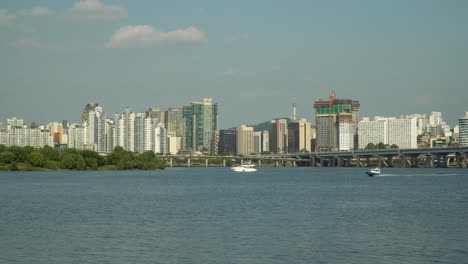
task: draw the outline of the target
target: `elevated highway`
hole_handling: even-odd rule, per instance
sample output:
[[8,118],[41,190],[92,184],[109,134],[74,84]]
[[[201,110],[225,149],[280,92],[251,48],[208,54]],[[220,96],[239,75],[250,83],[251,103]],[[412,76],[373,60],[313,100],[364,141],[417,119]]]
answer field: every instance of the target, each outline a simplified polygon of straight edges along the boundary
[[454,167],[467,168],[468,152],[468,147],[460,147],[456,148],[436,148],[414,149],[395,149],[373,150],[364,150],[333,152],[305,152],[285,154],[258,155],[236,156],[212,156],[186,155],[164,156],[169,166],[173,166],[175,160],[184,160],[184,166],[213,166],[213,160],[219,160],[215,166],[226,166],[230,164],[237,164],[246,161],[254,162],[259,166],[265,165],[274,166],[311,166],[334,167],[371,167],[375,166],[384,167],[427,167],[431,168],[442,167]]

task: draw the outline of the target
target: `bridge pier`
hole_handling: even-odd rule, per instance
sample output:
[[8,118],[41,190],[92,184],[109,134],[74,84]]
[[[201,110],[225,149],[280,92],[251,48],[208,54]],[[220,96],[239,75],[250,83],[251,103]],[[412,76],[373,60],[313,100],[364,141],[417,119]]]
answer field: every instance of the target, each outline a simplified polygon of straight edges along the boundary
[[360,167],[360,157],[358,156],[356,156],[356,167]]
[[442,167],[445,168],[449,167],[449,160],[448,155],[442,155],[442,161],[443,159]]
[[316,166],[315,161],[315,157],[311,157],[310,162],[310,166],[315,167]]
[[418,168],[419,167],[419,163],[418,156],[412,156],[412,167]]
[[189,157],[187,160],[187,167],[191,167],[191,160]]
[[278,167],[278,160],[275,160],[275,167]]
[[261,160],[259,158],[258,163],[258,167],[261,167]]
[[462,168],[467,168],[467,154],[463,154],[462,157]]
[[223,159],[223,167],[226,167],[226,159]]
[[173,158],[170,158],[169,164],[172,169],[173,166]]
[[377,156],[378,162],[378,167],[381,167],[382,165],[382,157],[381,156]]
[[433,155],[429,154],[427,154],[426,157],[426,161],[427,167],[432,168],[434,168],[434,159]]
[[208,159],[205,159],[205,167],[208,167]]
[[406,168],[406,156],[402,155],[400,155],[400,167],[402,168]]
[[387,166],[390,167],[394,167],[393,158],[393,156],[390,156],[387,158],[388,164]]

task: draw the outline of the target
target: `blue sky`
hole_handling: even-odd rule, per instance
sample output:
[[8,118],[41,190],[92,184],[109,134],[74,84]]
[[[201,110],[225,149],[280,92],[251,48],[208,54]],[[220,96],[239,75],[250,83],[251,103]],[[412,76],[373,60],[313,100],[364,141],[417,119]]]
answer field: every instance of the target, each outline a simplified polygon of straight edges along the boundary
[[313,100],[326,99],[328,90],[335,89],[338,98],[349,98],[361,101],[361,116],[386,115],[390,116],[441,111],[445,120],[453,126],[468,109],[468,1],[461,0],[361,1],[214,1],[94,0],[80,1],[0,0],[0,122],[13,116],[40,123],[65,119],[79,122],[81,111],[88,102],[98,102],[110,116],[128,106],[137,112],[156,106],[162,109],[182,106],[209,96],[220,105],[220,128],[259,123],[273,118],[290,116],[292,98],[297,97],[298,116],[313,120]]

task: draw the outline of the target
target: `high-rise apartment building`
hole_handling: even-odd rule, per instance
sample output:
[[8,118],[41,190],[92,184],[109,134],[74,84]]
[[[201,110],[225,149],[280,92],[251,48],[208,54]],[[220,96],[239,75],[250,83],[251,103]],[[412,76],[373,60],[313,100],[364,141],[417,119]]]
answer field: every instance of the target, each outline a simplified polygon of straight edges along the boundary
[[130,108],[126,108],[121,114],[115,114],[115,122],[114,143],[114,147],[121,146],[125,150],[132,151],[136,150],[134,148],[135,139],[134,134],[134,128],[135,114]]
[[288,152],[290,153],[301,152],[305,151],[310,152],[311,150],[311,141],[312,137],[311,128],[311,123],[306,120],[306,119],[302,118],[298,120],[292,120],[288,125]]
[[241,125],[237,130],[237,155],[249,155],[253,153],[254,151],[254,146],[253,127],[249,127],[245,125]]
[[[359,101],[355,101],[350,99],[336,99],[333,94],[328,100],[319,100],[314,102],[316,127],[316,151],[325,151],[340,150],[340,137],[347,142],[341,144],[341,148],[347,149],[349,137],[349,129],[354,129],[352,150],[357,146],[357,137],[359,113],[359,109],[360,105]],[[345,130],[340,133],[340,127]]]
[[413,118],[409,119],[409,118],[392,118],[388,120],[388,134],[389,138],[387,144],[392,145],[396,145],[400,148],[417,148],[417,120]]
[[63,144],[63,138],[62,140],[63,135],[63,131],[62,124],[57,122],[52,122],[47,125],[47,127],[53,137],[54,141],[54,145],[59,144]]
[[153,131],[153,126],[152,119],[143,113],[138,113],[135,115],[134,134],[135,142],[134,149],[136,153],[142,153],[146,151],[152,151]]
[[154,141],[153,150],[156,154],[165,155],[166,155],[167,147],[167,141],[166,143],[167,137],[166,130],[163,123],[159,122],[154,129],[154,137],[153,135]]
[[85,107],[84,111],[82,113],[82,118],[81,122],[82,124],[85,123],[89,124],[89,114],[91,111],[95,111],[96,107],[98,107],[98,103],[93,102],[89,102]]
[[106,114],[103,110],[103,108],[96,103],[92,102],[87,104],[82,114],[82,122],[83,126],[87,128],[87,139],[86,148],[91,149],[95,151],[103,153],[107,152],[106,129],[105,131],[106,123]]
[[87,135],[88,135],[86,127],[84,125],[76,124],[72,124],[69,126],[68,133],[68,148],[73,148],[75,149],[84,150],[86,145],[87,145]]
[[261,152],[268,152],[270,151],[269,142],[269,132],[268,130],[264,130],[262,133],[261,146]]
[[195,151],[200,151],[204,153],[212,153],[212,141],[214,138],[215,131],[218,130],[218,107],[217,103],[214,103],[211,98],[205,98],[200,102],[192,102],[190,106],[183,106],[183,115],[185,123],[185,149]]
[[287,120],[285,119],[276,119],[278,120],[273,120],[270,122],[269,131],[269,148],[270,152],[275,153],[282,154],[287,152],[288,150],[288,127]]
[[24,125],[24,121],[23,119],[19,119],[15,117],[14,117],[7,119],[7,126],[16,127],[22,127]]
[[363,149],[370,143],[376,144],[381,143],[388,145],[396,145],[400,148],[417,148],[417,138],[418,134],[417,123],[417,118],[406,118],[384,117],[376,116],[372,122],[368,118],[364,118],[359,124],[359,149]]
[[114,141],[115,125],[114,120],[107,118],[106,117],[105,126],[106,144],[106,152],[109,153],[113,151],[114,147]]
[[465,116],[460,118],[459,119],[459,144],[464,147],[467,147],[468,145],[468,112],[466,112]]
[[362,121],[360,121],[358,125],[359,129],[358,143],[359,149],[365,149],[369,143],[376,144],[381,143],[388,144],[388,127],[386,119],[382,119],[370,121],[368,117],[364,117]]

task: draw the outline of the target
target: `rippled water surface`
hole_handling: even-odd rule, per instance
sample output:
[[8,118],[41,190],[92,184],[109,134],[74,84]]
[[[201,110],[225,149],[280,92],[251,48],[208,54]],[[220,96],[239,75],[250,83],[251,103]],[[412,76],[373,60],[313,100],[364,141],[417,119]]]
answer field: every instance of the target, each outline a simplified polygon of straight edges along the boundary
[[233,173],[227,168],[174,168],[161,171],[52,172],[0,172],[0,263],[266,263],[468,263],[468,169],[384,169],[384,176],[366,177],[364,168],[260,168],[257,173]]

